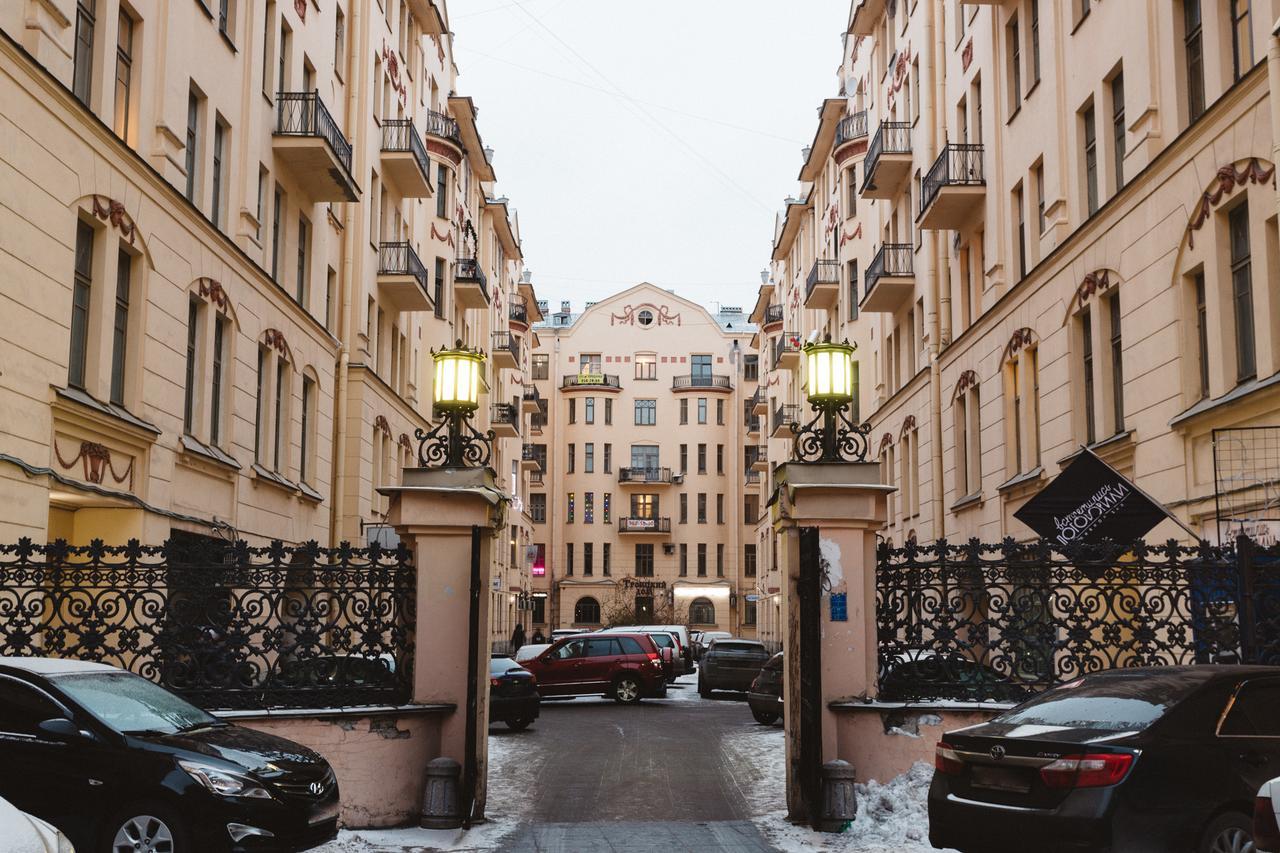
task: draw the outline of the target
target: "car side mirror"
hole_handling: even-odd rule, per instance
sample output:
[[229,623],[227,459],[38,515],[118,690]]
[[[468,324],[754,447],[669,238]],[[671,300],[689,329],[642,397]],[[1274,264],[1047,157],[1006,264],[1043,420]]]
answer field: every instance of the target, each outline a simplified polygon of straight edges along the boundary
[[60,740],[71,741],[84,739],[87,737],[76,724],[70,720],[63,718],[53,718],[42,721],[38,725],[39,731]]

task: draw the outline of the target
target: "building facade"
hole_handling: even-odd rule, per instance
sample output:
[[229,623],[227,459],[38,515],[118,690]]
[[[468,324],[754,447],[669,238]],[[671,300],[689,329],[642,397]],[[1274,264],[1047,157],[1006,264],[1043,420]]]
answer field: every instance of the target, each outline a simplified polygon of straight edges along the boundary
[[[892,486],[886,540],[1033,538],[1013,514],[1086,446],[1158,499],[1204,538],[1218,538],[1213,430],[1280,424],[1280,245],[1275,166],[1280,110],[1280,47],[1273,29],[1280,7],[1271,2],[1129,4],[1073,2],[943,3],[866,0],[852,4],[836,97],[825,101],[799,176],[800,189],[778,220],[771,268],[752,317],[761,334],[768,411],[803,401],[803,368],[787,347],[825,333],[858,345],[860,416],[872,426],[870,453]],[[769,442],[769,468],[788,457],[786,443]],[[1157,539],[1188,535],[1168,521],[1151,534]],[[1276,534],[1263,522],[1248,529],[1264,539]],[[1248,511],[1280,518],[1262,506]]]
[[531,439],[530,455],[542,471],[530,495],[534,534],[533,584],[538,596],[532,625],[543,629],[654,622],[675,622],[754,635],[757,557],[751,531],[760,510],[758,475],[754,477],[740,418],[756,386],[758,362],[748,347],[753,333],[742,309],[720,307],[716,313],[651,284],[641,284],[573,313],[565,302],[540,325],[531,373],[546,412],[541,436]]

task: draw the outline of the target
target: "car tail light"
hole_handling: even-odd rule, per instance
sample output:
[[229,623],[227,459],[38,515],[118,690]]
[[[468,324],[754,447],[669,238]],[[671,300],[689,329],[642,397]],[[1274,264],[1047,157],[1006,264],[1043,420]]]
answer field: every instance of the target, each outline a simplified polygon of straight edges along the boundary
[[958,775],[963,772],[964,762],[960,760],[954,747],[944,742],[939,742],[935,750],[935,770],[946,775]]
[[1040,769],[1040,775],[1047,787],[1054,788],[1076,788],[1099,787],[1117,784],[1125,777],[1133,763],[1133,755],[1125,753],[1089,754],[1063,756]]
[[490,682],[491,686],[500,686],[502,682],[502,679],[494,677],[491,677]]
[[1273,804],[1270,796],[1260,796],[1255,801],[1253,824],[1254,848],[1259,851],[1280,851],[1280,826],[1278,826]]

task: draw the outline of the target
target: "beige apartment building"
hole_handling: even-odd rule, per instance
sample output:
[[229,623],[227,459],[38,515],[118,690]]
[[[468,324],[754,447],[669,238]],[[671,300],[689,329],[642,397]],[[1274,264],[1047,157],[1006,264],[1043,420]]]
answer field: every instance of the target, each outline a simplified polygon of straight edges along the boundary
[[761,507],[759,471],[753,469],[741,424],[745,405],[755,392],[759,361],[749,347],[753,331],[742,308],[720,307],[715,311],[644,282],[573,313],[566,301],[537,327],[538,345],[533,354],[532,376],[543,412],[528,446],[531,463],[539,468],[528,506],[534,523],[533,585],[536,592],[532,628],[588,627],[615,622],[678,622],[753,636],[756,619],[757,556],[752,530]]
[[[524,402],[537,300],[525,279],[516,213],[496,191],[493,154],[481,141],[472,101],[455,93],[457,69],[443,0],[316,3],[234,0],[169,4],[145,0],[34,0],[0,5],[0,163],[6,201],[0,243],[6,323],[0,337],[0,538],[162,542],[175,533],[200,536],[233,531],[250,541],[387,541],[383,487],[397,484],[403,466],[417,464],[416,431],[431,426],[431,350],[461,342],[491,353],[478,426],[497,434],[491,464],[518,507],[528,502],[520,448],[531,410]],[[509,520],[510,548],[494,549],[495,635],[509,633],[519,592],[528,590],[528,567],[518,546],[531,542],[531,521],[518,511]]]
[[[871,451],[893,493],[886,540],[1032,537],[1012,515],[1087,445],[1207,538],[1217,539],[1212,430],[1280,423],[1280,245],[1275,165],[1280,132],[1280,5],[1268,0],[1151,3],[1051,2],[957,3],[865,0],[852,4],[836,97],[826,100],[798,177],[800,189],[779,218],[771,267],[751,319],[760,326],[765,411],[802,402],[804,375],[791,346],[825,333],[858,344],[860,415],[872,425]],[[786,442],[769,441],[770,468],[790,454]],[[1168,521],[1151,534],[1156,539],[1187,535]],[[757,530],[766,557],[767,522]],[[1250,531],[1272,537],[1264,522]]]

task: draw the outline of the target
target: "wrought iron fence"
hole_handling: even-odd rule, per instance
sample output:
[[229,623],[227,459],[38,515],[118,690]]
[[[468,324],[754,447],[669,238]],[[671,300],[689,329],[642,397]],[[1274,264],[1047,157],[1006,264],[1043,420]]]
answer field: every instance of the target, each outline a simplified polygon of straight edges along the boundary
[[864,188],[874,188],[874,174],[881,156],[885,154],[911,154],[911,124],[907,122],[886,122],[881,123],[871,140],[864,161],[864,175],[863,184]]
[[771,304],[766,306],[764,316],[764,325],[783,322],[784,316],[784,307],[780,304]]
[[927,210],[941,189],[946,186],[981,186],[985,184],[983,165],[983,148],[982,144],[964,143],[948,143],[928,172],[922,184],[920,207],[921,214]]
[[840,285],[840,262],[836,260],[826,260],[820,259],[815,261],[807,278],[805,295],[806,301],[811,297],[816,286],[820,284],[825,285]]
[[884,277],[913,277],[913,268],[914,248],[912,244],[887,243],[882,245],[867,267],[864,275],[865,281],[863,301],[867,299],[880,279]]
[[867,112],[863,110],[843,118],[837,125],[835,145],[839,146],[846,142],[862,138],[867,136]]
[[1280,664],[1280,547],[1259,549],[1248,539],[1227,546],[1136,543],[1128,548],[1101,547],[1065,554],[1051,549],[1047,543],[1020,544],[1010,539],[994,545],[977,541],[879,548],[876,573],[880,698],[905,701],[939,699],[1014,700],[1086,674],[1110,668],[1238,661]]
[[436,111],[429,110],[426,114],[425,130],[427,134],[449,139],[460,144],[460,131],[457,122],[448,116]]
[[316,91],[306,92],[277,92],[277,106],[278,118],[276,134],[287,136],[320,136],[326,141],[349,174],[351,170],[352,148]]
[[434,303],[429,287],[429,276],[426,268],[408,241],[382,242],[379,248],[379,275],[409,275],[415,279],[429,302]]
[[526,301],[522,298],[518,297],[511,297],[509,304],[509,320],[527,325],[528,323],[528,314]]
[[383,119],[382,124],[383,140],[381,150],[391,152],[410,152],[422,173],[429,179],[431,173],[429,159],[423,142],[416,130],[411,119]]
[[672,390],[695,388],[707,388],[728,389],[732,387],[730,377],[726,375],[708,374],[687,374],[673,376]]
[[117,666],[157,682],[205,708],[326,707],[403,703],[411,696],[416,580],[409,550],[382,546],[322,548],[314,543],[291,547],[276,542],[264,548],[195,537],[177,537],[157,547],[138,544],[71,546],[60,540],[43,546],[28,539],[0,547],[0,655],[57,657],[97,661]]
[[455,265],[454,279],[458,282],[474,282],[478,284],[487,302],[488,299],[487,279],[477,259],[473,258],[458,258]]

